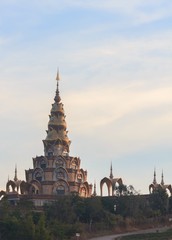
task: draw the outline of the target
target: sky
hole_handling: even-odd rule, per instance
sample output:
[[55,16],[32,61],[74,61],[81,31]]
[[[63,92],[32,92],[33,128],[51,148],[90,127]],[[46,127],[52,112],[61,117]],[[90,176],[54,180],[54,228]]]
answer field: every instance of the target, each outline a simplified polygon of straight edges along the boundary
[[93,184],[95,181],[98,195],[100,191],[99,183],[101,179],[110,175],[110,166],[112,162],[114,178],[121,177],[125,185],[132,185],[139,193],[144,194],[149,192],[149,186],[152,182],[154,169],[156,169],[157,182],[161,183],[161,175],[163,170],[165,184],[172,184],[172,60],[172,1],[162,0],[86,0],[48,0],[37,1],[9,0],[0,0],[0,7],[0,130],[1,134],[0,155],[1,168],[0,191],[5,189],[7,180],[14,178],[15,165],[17,165],[18,179],[25,180],[25,170],[33,167],[32,158],[43,154],[43,144],[41,140],[45,139],[51,105],[54,101],[56,86],[56,73],[58,67],[60,72],[60,94],[64,107],[68,129],[68,136],[71,140],[70,155],[81,158],[81,167],[88,172],[88,182]]

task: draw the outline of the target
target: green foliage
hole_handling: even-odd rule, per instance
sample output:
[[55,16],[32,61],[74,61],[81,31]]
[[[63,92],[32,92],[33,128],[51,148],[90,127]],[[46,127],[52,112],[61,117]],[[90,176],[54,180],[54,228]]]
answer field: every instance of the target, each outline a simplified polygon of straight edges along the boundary
[[120,228],[123,229],[132,224],[139,223],[148,222],[148,219],[157,219],[157,217],[161,217],[168,213],[168,207],[172,208],[172,198],[168,198],[167,194],[160,190],[151,195],[135,195],[133,194],[109,197],[104,197],[82,198],[78,196],[59,197],[56,202],[46,205],[42,211],[36,211],[31,202],[23,200],[16,206],[10,206],[6,200],[0,201],[0,239],[7,240],[58,240],[75,238],[76,232],[83,234],[87,232],[91,232],[108,231]]
[[150,206],[153,211],[155,214],[155,215],[159,216],[164,215],[168,212],[169,201],[168,196],[165,190],[161,188],[160,188],[155,191],[154,192],[154,193],[150,195],[150,199],[149,200]]
[[89,198],[85,199],[86,213],[86,222],[94,221],[98,222],[102,221],[103,217],[104,219],[105,213],[106,212],[104,212],[101,200],[101,198],[97,197],[93,198]]
[[53,221],[55,222],[51,222],[50,226],[50,230],[52,235],[54,239],[58,239],[60,240],[65,239],[69,239],[73,236],[75,236],[76,232],[82,232],[82,229],[80,225],[78,224],[69,224],[61,223],[57,221]]
[[[0,209],[3,213],[1,217],[0,226],[0,239],[7,240],[50,240],[49,233],[46,227],[44,215],[39,213],[37,216],[38,220],[36,224],[34,221],[35,213],[31,211],[31,206],[33,206],[31,202],[23,201],[21,201],[17,206],[13,206],[13,207],[4,202],[1,205]],[[9,207],[4,210],[4,206],[8,206]]]
[[171,215],[172,211],[172,196],[170,196],[169,199],[169,212]]
[[147,203],[146,199],[142,196],[138,195],[131,195],[127,196],[111,197],[106,197],[102,198],[102,200],[103,208],[112,213],[116,215],[120,215],[124,217],[138,217],[145,214],[144,213],[147,205]]
[[50,235],[48,230],[45,225],[46,224],[45,221],[45,216],[42,212],[42,214],[40,214],[40,216],[37,226],[36,224],[35,232],[35,236],[34,240],[50,240]]
[[124,195],[122,196],[134,195],[138,195],[138,193],[132,185],[126,186],[128,185],[121,184],[117,186],[116,185],[114,189],[116,197],[117,196],[121,196]]

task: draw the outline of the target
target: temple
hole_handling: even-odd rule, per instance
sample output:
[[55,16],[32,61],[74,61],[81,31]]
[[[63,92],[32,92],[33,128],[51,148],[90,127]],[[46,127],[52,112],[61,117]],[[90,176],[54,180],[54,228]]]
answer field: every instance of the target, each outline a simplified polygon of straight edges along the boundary
[[165,184],[164,181],[164,175],[162,170],[161,178],[161,182],[159,183],[157,183],[156,176],[156,171],[154,168],[154,174],[153,181],[149,186],[149,192],[150,194],[155,193],[155,192],[161,190],[165,190],[171,197],[172,195],[172,188],[171,184]]
[[123,181],[122,178],[114,178],[113,173],[112,167],[112,163],[111,162],[110,170],[110,174],[109,178],[105,177],[100,181],[100,193],[102,197],[103,195],[103,186],[106,185],[108,192],[108,196],[113,196],[115,195],[115,191],[117,186],[121,186],[123,185]]
[[15,175],[14,180],[8,180],[6,187],[6,193],[9,199],[11,195],[15,199],[19,199],[22,197],[26,197],[32,200],[35,206],[41,206],[47,202],[55,200],[58,196],[75,194],[84,197],[90,197],[92,193],[92,184],[88,184],[87,179],[87,172],[81,168],[81,162],[80,158],[69,156],[71,140],[68,137],[67,125],[66,123],[64,109],[61,100],[59,92],[59,80],[60,82],[59,72],[57,72],[57,78],[56,76],[57,86],[54,101],[52,105],[49,117],[48,128],[46,132],[46,137],[43,141],[44,149],[44,155],[33,158],[33,168],[25,171],[26,181],[19,181],[17,177],[17,169],[15,169]]

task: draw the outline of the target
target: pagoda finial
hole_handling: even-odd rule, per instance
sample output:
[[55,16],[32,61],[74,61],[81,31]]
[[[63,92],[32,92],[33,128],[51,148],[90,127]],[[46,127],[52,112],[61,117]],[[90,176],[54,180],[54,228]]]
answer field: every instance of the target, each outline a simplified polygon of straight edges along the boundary
[[94,190],[92,196],[96,196],[97,195],[96,190],[96,181],[94,181]]
[[17,165],[15,165],[15,172],[14,181],[17,181],[18,180],[17,175]]
[[47,155],[52,154],[55,156],[58,156],[62,154],[66,156],[68,155],[69,151],[70,141],[67,135],[68,131],[65,129],[67,129],[67,125],[65,120],[65,116],[63,107],[63,103],[61,101],[59,89],[59,78],[60,80],[59,74],[59,70],[57,70],[57,74],[56,78],[57,82],[57,86],[55,95],[54,100],[55,101],[52,105],[51,112],[50,111],[48,126],[47,135],[45,140],[44,141],[43,139],[45,156],[49,156]]
[[113,179],[112,167],[112,163],[111,161],[110,173],[110,177],[109,175],[110,179]]
[[164,185],[164,178],[163,171],[162,169],[161,181],[161,185]]
[[60,79],[59,72],[59,68],[57,68],[57,72],[56,79],[58,82]]
[[61,100],[59,93],[59,86],[58,81],[60,80],[59,73],[59,69],[57,69],[57,73],[56,77],[57,83],[56,95],[54,99],[56,103],[57,102],[60,102]]
[[153,184],[157,184],[156,177],[156,169],[154,167],[154,173]]

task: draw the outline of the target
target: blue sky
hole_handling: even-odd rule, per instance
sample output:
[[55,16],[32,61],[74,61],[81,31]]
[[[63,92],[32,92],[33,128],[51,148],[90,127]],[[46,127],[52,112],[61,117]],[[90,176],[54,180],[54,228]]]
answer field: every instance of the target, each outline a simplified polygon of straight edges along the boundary
[[96,180],[98,193],[99,191],[99,183],[102,178],[109,175],[109,169],[112,161],[114,177],[122,177],[125,184],[131,184],[142,193],[148,193],[148,185],[153,181],[153,173],[155,166],[157,173],[157,181],[161,182],[161,173],[163,168],[165,183],[172,184],[171,170],[172,166],[172,70],[171,66],[172,46],[172,2],[165,0],[156,0],[146,1],[140,0],[102,1],[92,0],[41,1],[1,0],[0,7],[0,93],[1,140],[0,151],[1,173],[0,188],[4,190],[7,179],[14,177],[15,163],[18,169],[18,178],[25,179],[24,170],[32,167],[32,157],[43,154],[43,146],[42,141],[46,136],[48,117],[55,93],[56,85],[55,79],[58,66],[61,74],[60,91],[65,110],[69,133],[69,137],[72,141],[70,154],[81,158],[82,167],[88,171],[88,181],[92,183]]

